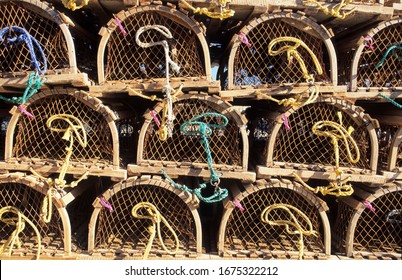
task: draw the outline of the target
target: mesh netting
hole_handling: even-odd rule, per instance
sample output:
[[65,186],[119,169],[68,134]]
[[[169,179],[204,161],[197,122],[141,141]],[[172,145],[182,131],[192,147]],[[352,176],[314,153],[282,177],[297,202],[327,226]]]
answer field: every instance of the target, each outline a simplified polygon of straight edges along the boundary
[[[291,36],[302,40],[312,51],[317,57],[319,62],[323,68],[323,75],[315,76],[315,81],[328,81],[329,79],[325,71],[328,65],[328,55],[323,40],[304,32],[298,28],[294,27],[291,23],[302,26],[301,28],[309,29],[308,24],[300,21],[293,20],[289,18],[282,19],[272,19],[261,23],[246,34],[249,41],[252,45],[251,48],[244,44],[240,44],[236,53],[233,64],[234,86],[245,85],[251,85],[274,84],[304,82],[303,74],[297,61],[293,59],[293,63],[289,63],[287,59],[286,52],[281,55],[271,56],[268,53],[268,46],[271,40],[284,36]],[[309,53],[304,48],[300,47],[297,50],[303,59],[310,74],[315,72],[315,68],[314,63]],[[275,49],[279,48],[284,45],[280,44]],[[289,44],[294,46],[294,43]]]
[[400,51],[396,51],[395,54],[389,53],[383,64],[379,69],[375,69],[376,65],[381,61],[388,48],[402,41],[402,24],[398,23],[387,26],[372,36],[374,44],[374,51],[364,49],[359,59],[357,73],[357,87],[398,87],[402,86],[401,80],[402,70],[402,61],[398,58],[400,55]]
[[[50,254],[55,253],[61,253],[64,251],[63,230],[61,218],[55,206],[53,208],[52,219],[48,224],[44,223],[41,218],[41,205],[44,198],[43,194],[23,184],[11,182],[9,183],[0,183],[0,208],[8,206],[13,206],[19,209],[29,220],[33,222],[39,231],[41,236],[42,253]],[[19,235],[21,242],[21,249],[12,251],[31,255],[36,254],[38,246],[36,234],[32,227],[26,223],[25,228]],[[15,229],[15,226],[10,226],[0,221],[0,239],[1,245],[5,243]],[[16,215],[12,213],[5,213],[2,218],[15,218]],[[8,252],[9,248],[4,251]]]
[[[153,185],[140,185],[126,188],[118,192],[109,199],[114,210],[111,214],[107,209],[102,208],[99,214],[98,219],[95,240],[95,249],[119,249],[129,253],[142,256],[149,239],[150,235],[148,228],[152,224],[150,220],[134,218],[131,213],[132,209],[137,203],[144,202],[148,202],[153,204],[167,220],[177,235],[180,243],[180,252],[196,252],[196,237],[195,223],[192,215],[187,205],[173,192],[164,188]],[[174,238],[172,233],[161,222],[161,230],[163,239],[168,248],[172,249],[174,246]],[[150,255],[157,254],[165,254],[158,238],[159,237],[155,237]],[[147,213],[139,212],[147,216]]]
[[[71,156],[71,161],[78,161],[107,164],[112,164],[113,160],[113,144],[110,129],[107,122],[102,114],[89,107],[75,97],[67,94],[52,95],[39,99],[28,106],[27,110],[35,116],[35,119],[31,120],[27,117],[22,115],[18,121],[15,134],[15,140],[13,150],[13,157],[20,158],[33,158],[59,160],[64,160],[67,153],[66,148],[70,142],[62,139],[63,133],[52,132],[46,125],[48,118],[56,114],[69,114],[78,117],[82,122],[85,128],[87,136],[87,144],[86,148],[82,148],[78,143],[78,141],[74,141],[73,152]],[[52,125],[53,127],[66,129],[68,126],[67,122],[60,120],[55,120]]]
[[[179,75],[169,70],[170,77],[192,77],[205,76],[205,70],[202,62],[204,58],[202,49],[195,33],[187,27],[186,27],[156,11],[148,11],[136,13],[125,19],[122,24],[127,32],[126,36],[118,29],[112,33],[109,39],[107,49],[107,63],[106,67],[105,80],[130,80],[141,79],[162,78],[166,77],[166,69],[164,48],[160,45],[155,46],[148,48],[139,47],[135,41],[135,34],[138,29],[146,25],[162,25],[169,29],[174,39],[169,40],[170,57],[181,67]],[[162,41],[166,39],[162,34],[154,30],[150,30],[139,35],[141,42],[149,43]]]
[[116,126],[118,131],[119,139],[119,144],[121,159],[121,163],[124,165],[135,162],[137,153],[137,149],[136,149],[138,142],[138,133],[140,129],[139,121],[136,115],[134,117],[122,119],[116,122]]
[[10,117],[8,113],[2,110],[0,110],[0,160],[4,160],[5,150],[6,133],[7,129],[10,119]]
[[[304,253],[324,254],[325,250],[321,231],[322,227],[319,213],[315,206],[313,206],[302,196],[296,192],[290,189],[280,188],[264,188],[252,193],[240,201],[245,211],[235,208],[228,219],[225,231],[225,236],[224,247],[228,252],[245,250],[255,252],[262,252],[268,254],[277,254],[293,252],[298,252],[299,235],[288,234],[284,226],[271,226],[262,222],[260,216],[263,210],[270,205],[279,203],[288,204],[296,207],[304,213],[310,220],[315,231],[319,232],[318,237],[312,236],[304,236]],[[292,221],[287,212],[279,210],[274,210],[270,216],[271,220],[285,220]],[[310,229],[305,221],[299,214],[292,212],[301,225],[303,229]],[[293,231],[294,227],[289,229]]]
[[341,201],[338,203],[337,214],[336,220],[334,226],[330,229],[332,229],[333,238],[332,243],[335,253],[345,253],[346,241],[346,237],[351,219],[354,212],[353,209],[346,204]]
[[340,54],[337,61],[338,69],[338,84],[341,85],[348,85],[350,84],[351,74],[351,70],[354,53],[354,51],[352,50],[347,50],[349,51],[341,52]]
[[398,147],[398,152],[396,162],[396,167],[402,167],[402,142]]
[[[214,112],[216,111],[200,99],[189,99],[180,101],[173,103],[173,112],[175,116],[174,125],[173,136],[164,141],[160,141],[157,134],[158,126],[154,121],[150,123],[146,133],[144,141],[143,156],[143,160],[153,160],[162,161],[207,163],[206,153],[204,146],[197,137],[189,137],[185,136],[180,133],[180,126],[185,122],[198,115],[208,112]],[[228,124],[224,129],[215,129],[209,140],[209,144],[214,164],[222,164],[236,166],[242,166],[242,148],[240,131],[235,121],[231,118],[227,116],[229,120]],[[215,118],[207,118],[206,120],[200,119],[199,121],[218,124],[218,120],[222,125],[222,121]],[[159,112],[157,116],[161,120],[163,112]]]
[[381,127],[377,132],[378,139],[379,145],[379,149],[378,166],[380,170],[386,170],[388,166],[388,160],[391,155],[392,141],[393,138],[398,129],[398,127],[397,126],[389,125],[381,125]]
[[[25,2],[7,2],[0,2],[0,27],[13,26],[21,27],[27,30],[29,34],[35,38],[41,46],[44,52],[49,70],[68,68],[69,64],[68,51],[65,39],[62,31],[57,23],[40,14],[46,13],[41,9]],[[0,45],[0,72],[12,72],[10,73],[20,72],[33,71],[29,49],[25,44],[19,44],[18,46],[8,47],[4,45]],[[37,58],[41,57],[38,52]]]
[[[306,164],[312,164],[335,165],[335,154],[333,145],[330,137],[317,136],[312,131],[313,125],[319,121],[325,120],[339,123],[337,112],[340,110],[333,105],[325,103],[313,103],[300,108],[288,117],[290,129],[288,131],[283,124],[277,134],[273,152],[273,161]],[[351,125],[355,130],[352,134],[353,139],[355,140],[359,148],[360,154],[360,160],[355,164],[348,161],[346,146],[342,140],[338,141],[339,147],[339,167],[357,167],[367,169],[370,167],[370,142],[368,132],[365,125],[358,126],[354,119],[350,115],[343,113],[343,125],[346,129]]]

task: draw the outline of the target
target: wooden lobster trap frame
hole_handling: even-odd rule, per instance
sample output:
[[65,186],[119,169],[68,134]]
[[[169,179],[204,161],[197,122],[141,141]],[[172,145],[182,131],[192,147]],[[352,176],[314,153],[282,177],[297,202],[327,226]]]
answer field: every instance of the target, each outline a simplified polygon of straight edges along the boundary
[[[0,204],[1,208],[9,206],[15,207],[34,224],[40,233],[41,243],[41,252],[39,258],[65,257],[71,254],[71,232],[69,216],[66,210],[65,205],[61,198],[56,194],[52,200],[53,206],[52,217],[49,223],[43,222],[41,215],[42,203],[47,193],[48,189],[47,185],[33,176],[28,176],[23,173],[10,173],[0,175]],[[34,258],[37,253],[38,244],[37,237],[33,228],[27,223],[25,223],[25,228],[18,236],[21,242],[21,248],[12,248],[11,253],[11,257],[27,258]],[[3,244],[15,229],[15,225],[11,225],[1,221],[0,223],[1,243]],[[16,217],[16,214],[3,214],[4,219]],[[1,258],[7,258],[6,254],[11,249],[6,247]]]
[[367,31],[356,40],[352,41],[357,47],[355,51],[349,49],[348,52],[354,53],[350,70],[350,91],[382,90],[382,92],[399,90],[402,86],[401,81],[401,63],[398,57],[398,51],[397,46],[402,39],[401,31],[402,27],[402,20],[399,18],[394,19],[382,22],[375,27]]
[[[297,259],[299,252],[298,244],[300,236],[285,232],[285,226],[278,226],[265,223],[261,220],[261,214],[265,207],[281,204],[287,207],[294,206],[306,215],[317,235],[303,235],[304,249],[303,258],[308,259],[314,258],[327,259],[331,252],[331,239],[330,224],[326,212],[328,208],[325,202],[299,185],[288,180],[273,179],[268,181],[261,179],[252,184],[244,185],[244,189],[233,193],[233,200],[225,199],[224,204],[225,209],[221,219],[218,241],[218,251],[221,256],[228,256],[240,258],[262,258],[266,259],[277,258],[285,258]],[[273,216],[279,220],[289,220],[291,230],[295,230],[291,224],[292,222],[301,224],[304,232],[308,228],[306,220],[302,221],[302,213],[294,213],[295,221],[287,213],[277,209]],[[239,209],[233,201],[237,201],[245,210]]]
[[393,137],[391,142],[388,160],[387,170],[392,172],[396,172],[396,176],[398,176],[394,179],[400,179],[402,168],[402,127],[400,126],[396,131]]
[[[77,74],[77,66],[75,52],[74,42],[64,15],[51,7],[45,2],[37,0],[19,0],[17,1],[3,0],[0,3],[0,11],[1,15],[0,24],[1,27],[16,26],[23,28],[34,38],[36,39],[43,50],[46,58],[48,67],[47,74],[54,74],[59,72],[63,72],[67,74]],[[3,46],[0,50],[0,56],[2,61],[0,70],[3,77],[7,74],[16,75],[20,74],[24,75],[26,72],[31,70],[31,60],[28,47],[23,45],[13,48],[8,48]],[[74,75],[70,75],[70,79],[74,77]]]
[[[121,83],[128,83],[131,89],[149,91],[160,90],[166,85],[166,74],[167,68],[165,64],[166,54],[161,42],[165,40],[168,44],[169,57],[181,68],[177,74],[171,68],[169,72],[171,86],[175,88],[181,85],[185,88],[192,87],[219,87],[211,80],[211,73],[209,49],[204,35],[204,31],[200,24],[176,9],[160,5],[150,5],[130,8],[115,15],[115,18],[110,20],[106,27],[102,28],[100,33],[102,37],[98,51],[98,84],[106,84],[101,88],[105,91],[109,90],[114,91],[120,86],[121,91],[127,90],[127,86]],[[138,45],[136,41],[136,33],[139,28],[151,25],[165,26],[174,38],[169,39],[156,30],[149,30],[139,35],[138,39],[145,44],[154,45],[146,48]],[[113,88],[106,85],[113,84]]]
[[[97,98],[91,97],[88,93],[70,88],[44,90],[36,94],[28,100],[25,106],[27,111],[34,115],[34,119],[30,119],[15,106],[11,111],[12,116],[7,129],[5,152],[5,163],[2,163],[2,169],[29,171],[32,168],[41,174],[49,174],[59,172],[67,154],[66,148],[69,143],[62,138],[63,134],[54,132],[47,127],[46,123],[49,117],[62,114],[72,115],[82,121],[87,137],[88,145],[84,148],[75,143],[66,174],[78,175],[88,171],[88,175],[105,176],[116,178],[126,178],[126,171],[120,169],[119,154],[119,138],[115,122],[117,116]],[[58,128],[65,129],[66,122],[60,121],[56,123]]]
[[[157,134],[158,126],[149,111],[144,115],[145,121],[140,131],[136,165],[129,164],[127,168],[128,174],[132,176],[137,176],[141,174],[159,174],[162,168],[173,178],[179,176],[208,177],[209,173],[205,149],[198,137],[187,137],[180,132],[180,126],[185,122],[196,116],[209,112],[219,113],[227,117],[229,121],[226,127],[214,132],[209,139],[209,144],[214,168],[217,172],[222,174],[222,178],[231,178],[251,182],[255,180],[255,172],[248,172],[248,139],[246,129],[246,119],[233,106],[217,97],[204,94],[185,94],[177,97],[173,104],[174,124],[173,135],[162,142]],[[158,119],[162,119],[163,104],[159,103],[153,110]]]
[[339,199],[339,206],[336,223],[334,229],[334,244],[338,253],[342,253],[349,257],[375,259],[402,259],[402,188],[400,182],[396,181],[376,189],[364,187],[356,188],[353,197],[344,197]]
[[340,122],[338,112],[342,114],[342,124],[346,129],[351,126],[354,130],[351,135],[359,148],[360,159],[355,163],[348,161],[346,145],[339,140],[339,169],[348,176],[350,181],[369,182],[380,184],[385,183],[385,177],[376,175],[378,158],[378,141],[376,130],[379,124],[360,108],[345,100],[332,97],[319,97],[315,102],[299,107],[292,107],[283,111],[279,111],[271,116],[271,123],[264,158],[264,165],[257,166],[257,178],[268,178],[272,176],[294,176],[295,171],[302,179],[313,178],[317,179],[336,180],[335,168],[336,160],[334,147],[330,137],[316,136],[312,130],[313,125],[320,121]]
[[[335,50],[331,40],[331,35],[325,27],[318,24],[309,18],[299,13],[285,12],[274,12],[276,13],[265,14],[252,20],[235,35],[230,46],[230,51],[227,64],[228,73],[227,90],[249,87],[256,88],[270,88],[286,84],[306,84],[302,74],[301,68],[297,62],[289,63],[286,57],[286,51],[282,55],[270,56],[268,53],[268,44],[273,40],[279,37],[294,37],[303,41],[317,57],[318,61],[322,67],[324,71],[322,75],[314,75],[315,82],[333,86],[337,86],[337,67]],[[307,50],[301,47],[297,49],[303,59],[308,71],[315,71],[314,62]],[[251,47],[244,43],[242,39],[243,34],[246,37]]]
[[[142,258],[150,237],[148,228],[151,224],[150,220],[133,218],[132,211],[133,207],[139,203],[147,202],[155,206],[173,230],[169,232],[165,226],[160,227],[162,234],[163,241],[155,237],[148,258],[183,258],[187,257],[194,258],[202,252],[202,234],[200,217],[191,196],[171,186],[170,183],[158,177],[143,176],[139,178],[133,176],[113,186],[93,202],[94,210],[89,224],[88,251],[93,256],[109,258]],[[169,254],[163,250],[162,241],[170,250],[174,239],[172,232],[176,234],[179,242],[178,251],[174,254]],[[113,208],[113,212],[102,206],[100,198],[104,199]]]

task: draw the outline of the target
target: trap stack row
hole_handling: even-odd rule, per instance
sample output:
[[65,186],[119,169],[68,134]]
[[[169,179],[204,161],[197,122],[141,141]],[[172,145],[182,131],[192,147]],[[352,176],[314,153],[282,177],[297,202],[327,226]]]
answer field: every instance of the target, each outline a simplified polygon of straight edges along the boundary
[[[358,17],[339,19],[326,15],[314,5],[301,5],[294,1],[277,6],[261,1],[253,6],[245,1],[233,1],[224,8],[236,10],[235,16],[221,21],[194,14],[177,1],[165,3],[139,1],[138,6],[116,3],[102,9],[96,6],[82,8],[81,16],[56,2],[1,0],[0,7],[2,16],[1,27],[22,26],[40,43],[48,61],[48,69],[43,76],[46,80],[39,90],[22,104],[2,101],[1,119],[0,206],[17,208],[36,225],[42,238],[42,258],[116,259],[167,258],[201,258],[206,252],[224,258],[298,259],[303,244],[302,259],[327,259],[334,254],[356,258],[381,259],[401,259],[402,191],[400,184],[401,125],[399,109],[379,95],[394,99],[399,95],[398,55],[390,55],[379,70],[375,67],[390,46],[400,42],[398,3],[362,3],[355,1],[351,5]],[[339,123],[340,114],[344,128],[353,127],[352,135],[360,152],[360,159],[354,163],[349,162],[345,143],[339,142],[339,167],[353,188],[353,194],[343,197],[317,194],[306,188],[304,183],[316,188],[336,182],[334,146],[329,137],[319,137],[312,132],[313,124],[323,120]],[[323,69],[321,74],[314,73],[314,82],[320,93],[318,98],[307,104],[280,105],[266,96],[280,100],[308,93],[310,88],[297,61],[289,62],[286,55],[270,56],[267,51],[270,41],[280,37],[294,37],[304,42],[318,58],[313,60],[307,50],[298,49],[307,69],[313,72],[317,61]],[[0,47],[1,67],[1,95],[9,97],[23,95],[32,68],[29,50],[24,44]],[[228,121],[225,127],[213,130],[208,139],[209,155],[200,137],[188,137],[181,132],[181,125],[192,118],[209,113],[224,115]],[[180,67],[180,71],[167,70],[165,46],[156,44],[150,47],[140,47],[135,34],[142,26],[164,26],[174,38],[166,41],[171,59]],[[186,186],[194,190],[211,177],[210,158],[214,169],[219,175],[219,188],[228,190],[228,196],[219,202],[205,203],[177,186]],[[64,170],[69,144],[65,134],[70,125],[63,119],[55,122],[58,132],[49,130],[48,119],[56,115],[77,117],[87,138],[86,148],[74,143],[68,167]],[[149,246],[151,220],[134,218],[133,207],[145,203],[152,204],[168,222],[162,226],[163,235]],[[34,229],[27,227],[20,235],[21,248],[4,251],[1,257],[34,258],[39,244]],[[174,117],[171,136],[161,140],[159,121],[165,119],[167,74],[173,91],[172,110]],[[43,221],[42,205],[63,170],[66,187],[60,188],[52,197],[52,219],[47,223]],[[227,38],[219,61],[218,80],[213,77],[212,61],[217,62],[212,45],[214,28]],[[95,13],[102,24],[95,41],[93,32],[80,26]],[[262,214],[270,208],[272,221],[284,221],[311,231],[300,236],[294,226],[274,225],[263,219]],[[148,43],[165,41],[167,36],[155,30],[149,30],[138,38]],[[5,244],[16,227],[11,222],[0,225],[0,244]],[[209,185],[203,192],[206,197],[217,189]],[[205,1],[192,1],[194,6],[207,7]],[[165,248],[178,248],[174,253],[166,252]],[[2,216],[11,219],[14,215],[9,213]],[[322,2],[325,8],[335,4]],[[170,177],[162,176],[161,169]],[[78,181],[77,186],[67,184]]]

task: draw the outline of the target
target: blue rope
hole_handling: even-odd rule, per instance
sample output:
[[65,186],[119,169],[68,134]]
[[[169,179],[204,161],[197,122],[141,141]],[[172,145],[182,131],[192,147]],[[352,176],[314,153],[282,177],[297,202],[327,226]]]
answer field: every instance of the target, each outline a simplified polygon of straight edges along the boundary
[[385,53],[384,54],[381,60],[375,67],[377,69],[379,69],[385,62],[389,53],[393,53],[391,54],[399,59],[402,57],[398,57],[396,53],[396,50],[402,50],[402,42],[397,43],[389,47]]
[[[47,64],[45,55],[40,45],[34,37],[29,34],[26,30],[20,27],[16,26],[9,26],[11,27],[6,27],[0,30],[0,40],[3,44],[7,45],[11,44],[17,45],[23,43],[24,41],[29,49],[31,58],[31,63],[33,68],[41,74],[45,73],[47,69]],[[34,44],[40,55],[42,60],[43,69],[40,69],[41,63],[37,59],[35,52]],[[16,33],[20,35],[10,38],[11,32]]]
[[[188,188],[187,186],[176,183],[168,176],[164,170],[161,171],[165,178],[175,187],[184,191],[189,192],[196,195],[200,200],[207,203],[211,203],[218,202],[222,200],[228,196],[228,189],[222,189],[219,187],[220,179],[221,174],[216,173],[213,167],[213,161],[208,139],[212,134],[214,129],[221,129],[225,127],[228,123],[228,119],[224,115],[217,113],[210,112],[199,115],[193,118],[189,121],[182,124],[180,129],[183,135],[188,136],[195,136],[200,137],[200,143],[204,146],[206,154],[207,162],[209,167],[210,173],[210,179],[200,184],[198,188],[192,189]],[[223,124],[209,124],[198,120],[206,117],[214,117],[223,119]],[[201,193],[202,189],[205,189],[208,183],[215,187],[214,194],[209,197],[203,197]]]
[[379,94],[379,96],[380,96],[389,102],[393,105],[401,109],[402,109],[402,105],[398,103],[392,99],[382,94]]

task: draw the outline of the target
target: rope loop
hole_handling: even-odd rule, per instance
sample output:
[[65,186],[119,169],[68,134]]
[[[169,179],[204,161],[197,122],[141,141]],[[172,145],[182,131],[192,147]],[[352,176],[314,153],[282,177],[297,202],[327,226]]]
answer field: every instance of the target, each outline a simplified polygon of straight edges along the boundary
[[384,54],[381,60],[375,67],[375,69],[379,69],[385,62],[389,54],[390,54],[395,57],[399,60],[402,59],[402,56],[398,56],[396,52],[397,51],[401,51],[402,49],[402,42],[399,42],[389,47]]
[[321,3],[316,0],[307,0],[303,2],[303,5],[310,3],[316,4],[320,10],[321,9],[324,13],[324,14],[333,16],[334,17],[341,19],[345,19],[346,17],[347,16],[354,12],[355,8],[351,9],[348,13],[344,11],[341,9],[353,2],[353,0],[342,0],[331,9],[327,8],[329,7],[324,7]]
[[[212,2],[208,8],[198,8],[200,7],[195,8],[191,5],[185,0],[180,0],[181,4],[182,3],[188,8],[193,11],[193,13],[202,15],[203,14],[204,14],[210,18],[223,20],[234,16],[235,12],[235,11],[230,9],[226,9],[227,3],[231,3],[231,0],[217,0],[215,4]],[[210,11],[216,9],[214,8],[219,7],[219,12],[218,12]]]
[[[153,241],[156,235],[157,234],[161,244],[162,248],[169,254],[177,254],[180,245],[178,237],[172,226],[168,222],[161,214],[154,204],[147,202],[140,202],[133,207],[131,212],[133,217],[139,219],[146,219],[151,220],[152,224],[149,228],[150,232],[150,237],[143,256],[144,259],[147,259],[152,246]],[[165,244],[162,237],[161,230],[161,224],[162,222],[173,235],[175,240],[175,247],[173,251],[169,250]],[[140,209],[146,210],[146,214],[140,213]]]
[[88,4],[90,0],[81,0],[81,4],[77,4],[77,1],[75,0],[62,0],[62,2],[65,8],[69,9],[73,11],[80,9],[87,5],[89,5]]

